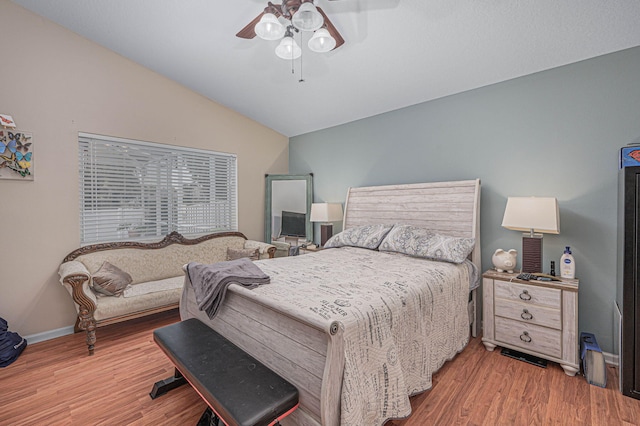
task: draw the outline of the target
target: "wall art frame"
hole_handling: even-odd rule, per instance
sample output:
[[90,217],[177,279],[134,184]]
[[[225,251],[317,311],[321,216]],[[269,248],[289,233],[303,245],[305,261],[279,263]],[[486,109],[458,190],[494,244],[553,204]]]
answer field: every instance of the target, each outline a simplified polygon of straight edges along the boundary
[[8,179],[30,181],[34,181],[34,162],[35,164],[33,138],[31,132],[21,131],[14,129],[0,128],[0,180]]

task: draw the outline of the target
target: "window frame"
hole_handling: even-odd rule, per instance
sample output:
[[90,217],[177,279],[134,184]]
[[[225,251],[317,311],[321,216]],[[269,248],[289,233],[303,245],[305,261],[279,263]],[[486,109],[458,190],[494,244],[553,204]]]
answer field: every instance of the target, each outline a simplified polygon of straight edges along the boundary
[[238,194],[237,155],[229,153],[80,132],[78,136],[78,159],[80,239],[81,245],[110,242],[159,240],[170,232],[177,231],[186,237],[195,237],[214,232],[238,231]]

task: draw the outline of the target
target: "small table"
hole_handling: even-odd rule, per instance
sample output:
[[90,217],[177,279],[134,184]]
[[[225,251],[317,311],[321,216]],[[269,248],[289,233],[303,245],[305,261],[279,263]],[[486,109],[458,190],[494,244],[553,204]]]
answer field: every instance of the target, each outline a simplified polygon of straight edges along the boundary
[[320,246],[316,246],[310,247],[312,246],[309,246],[305,247],[300,247],[300,254],[304,254],[321,251],[322,250],[324,250],[324,248]]

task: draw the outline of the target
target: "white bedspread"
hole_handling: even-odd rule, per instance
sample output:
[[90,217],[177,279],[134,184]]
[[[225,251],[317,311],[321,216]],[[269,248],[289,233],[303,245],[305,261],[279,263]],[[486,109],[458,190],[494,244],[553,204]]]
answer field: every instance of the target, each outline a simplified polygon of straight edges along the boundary
[[470,285],[469,268],[464,264],[459,265],[413,258],[403,255],[347,247],[294,257],[258,261],[258,266],[270,277],[272,283],[252,290],[257,295],[296,308],[302,319],[313,315],[330,323],[337,320],[344,325],[345,364],[341,405],[341,425],[380,425],[390,418],[407,417],[411,412],[409,396],[431,388],[432,375],[442,364],[464,348],[469,338],[469,322],[467,306]]

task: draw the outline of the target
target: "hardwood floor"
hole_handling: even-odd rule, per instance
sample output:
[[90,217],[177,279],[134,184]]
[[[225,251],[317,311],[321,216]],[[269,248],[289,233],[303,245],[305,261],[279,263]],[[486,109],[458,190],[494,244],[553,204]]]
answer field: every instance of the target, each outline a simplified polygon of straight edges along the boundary
[[[149,395],[153,383],[173,375],[173,366],[152,341],[152,329],[178,321],[177,311],[173,311],[97,329],[98,338],[95,355],[88,357],[83,333],[67,336],[29,346],[16,362],[0,371],[0,425],[195,425],[205,407],[199,396],[187,385],[151,401]],[[625,397],[616,390],[618,378],[616,369],[609,367],[607,389],[591,386],[581,376],[569,377],[554,362],[544,369],[502,356],[499,351],[487,352],[479,338],[474,338],[464,351],[449,362],[433,377],[433,389],[412,398],[413,414],[409,419],[388,422],[386,426],[445,425],[453,424],[468,425],[640,425],[640,401]]]
[[457,424],[464,425],[640,425],[640,401],[623,396],[617,389],[618,383],[617,368],[607,367],[607,388],[602,388],[588,384],[583,376],[568,377],[558,364],[549,362],[545,369],[501,355],[499,347],[492,352],[486,351],[479,338],[474,338],[465,350],[443,366],[433,377],[433,386],[431,390],[415,396],[411,400],[413,414],[408,419],[388,422],[386,426],[415,426],[428,424],[441,425]]

